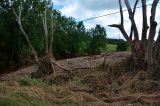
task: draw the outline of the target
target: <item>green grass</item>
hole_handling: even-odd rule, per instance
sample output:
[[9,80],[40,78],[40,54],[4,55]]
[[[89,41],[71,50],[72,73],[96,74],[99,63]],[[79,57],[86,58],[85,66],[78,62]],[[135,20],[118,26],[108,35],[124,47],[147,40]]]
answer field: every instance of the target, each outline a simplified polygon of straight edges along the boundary
[[106,47],[104,48],[99,49],[102,51],[100,52],[112,52],[116,51],[117,45],[115,44],[106,44]]
[[[106,48],[101,49],[101,52],[113,52],[117,51],[117,45],[115,44],[106,44]],[[128,46],[127,51],[131,51],[130,46],[129,48]]]
[[18,99],[10,97],[0,97],[0,106],[80,106],[78,104],[73,102],[68,102],[70,101],[63,103],[50,103],[38,100],[34,100],[30,101],[23,99]]
[[[36,79],[32,78],[29,76],[21,76],[21,77],[17,79],[17,81],[4,82],[0,83],[0,106],[78,106],[78,104],[72,100],[69,99],[64,101],[64,102],[57,103],[56,101],[54,104],[54,99],[59,98],[63,98],[71,94],[68,91],[68,89],[62,86],[58,86],[50,85],[46,82],[45,82],[40,79]],[[53,98],[53,102],[52,100]]]
[[107,52],[111,52],[116,51],[116,49],[117,45],[115,44],[107,44],[106,50]]
[[16,98],[8,97],[1,97],[0,100],[0,106],[51,106],[53,105],[49,105],[48,103],[41,102],[43,101],[33,100],[34,101],[20,100],[21,99],[17,100]]
[[44,86],[47,84],[40,79],[36,79],[29,77],[31,76],[24,75],[26,76],[21,76],[18,80],[19,85],[24,86],[29,86],[33,85],[40,86],[44,85]]

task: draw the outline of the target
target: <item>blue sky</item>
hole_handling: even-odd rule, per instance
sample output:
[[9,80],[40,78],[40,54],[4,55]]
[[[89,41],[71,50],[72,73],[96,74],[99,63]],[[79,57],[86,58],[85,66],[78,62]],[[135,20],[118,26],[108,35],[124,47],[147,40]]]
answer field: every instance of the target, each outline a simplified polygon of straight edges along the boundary
[[[60,12],[61,10],[62,15],[64,15],[68,17],[73,17],[77,20],[83,20],[88,18],[102,15],[114,12],[119,11],[118,0],[80,0],[53,0],[54,6],[54,8],[59,10]],[[97,19],[84,22],[86,28],[90,28],[96,26],[94,25],[99,24],[105,27],[107,32],[107,36],[110,38],[123,38],[123,37],[118,29],[109,27],[106,25],[113,24],[117,24],[120,22],[120,18],[119,14],[115,14],[105,17],[99,18]],[[142,27],[142,16],[141,7],[139,10],[138,8],[136,12],[135,19],[136,23],[139,30],[140,35],[141,33]],[[124,12],[125,26],[126,31],[129,33],[130,31],[130,22],[128,18],[128,13],[126,12]],[[159,24],[160,20],[160,2],[158,5],[156,19],[158,22]],[[129,0],[132,7],[133,7],[135,0]],[[150,6],[148,6],[148,11],[147,13],[149,18],[150,14]],[[153,0],[147,0],[147,4],[153,3],[152,2]],[[123,9],[127,9],[126,8],[123,2]],[[157,31],[157,33],[160,26],[158,24]],[[141,4],[141,2],[139,2],[139,7]],[[149,23],[149,20],[148,21]]]
[[54,5],[54,8],[58,10],[62,9],[64,6],[65,5]]

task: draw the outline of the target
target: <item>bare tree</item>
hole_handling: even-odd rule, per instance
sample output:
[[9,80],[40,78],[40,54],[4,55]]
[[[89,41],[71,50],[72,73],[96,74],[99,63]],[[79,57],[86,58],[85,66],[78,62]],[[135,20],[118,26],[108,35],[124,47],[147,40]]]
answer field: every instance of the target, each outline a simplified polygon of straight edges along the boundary
[[43,56],[45,57],[40,59],[37,55],[37,53],[35,49],[31,43],[29,39],[27,34],[23,28],[21,20],[22,6],[21,4],[19,7],[19,11],[18,15],[14,9],[13,8],[14,15],[15,13],[16,19],[17,21],[21,31],[25,38],[29,46],[32,50],[32,52],[34,56],[34,58],[39,67],[38,68],[37,72],[33,74],[36,77],[43,77],[44,75],[49,74],[53,72],[55,76],[56,74],[55,66],[57,66],[62,69],[70,72],[70,69],[68,69],[64,67],[63,67],[55,61],[52,51],[53,45],[52,47],[53,43],[53,39],[55,28],[53,12],[53,10],[51,10],[51,38],[49,42],[48,36],[49,36],[47,24],[47,15],[46,17],[47,11],[47,7],[46,10],[44,12],[44,16],[42,17],[43,29],[44,29],[45,41],[46,56]]
[[[140,0],[136,0],[133,10],[132,9],[128,0],[124,0],[126,6],[128,11],[130,22],[131,20],[131,31],[129,36],[127,33],[124,27],[124,20],[122,6],[122,0],[119,0],[120,13],[121,19],[121,23],[119,24],[113,24],[108,26],[113,27],[115,27],[119,29],[124,37],[127,41],[128,42],[130,47],[131,47],[133,58],[134,61],[133,62],[137,69],[144,69],[149,70],[154,68],[154,66],[158,66],[160,61],[160,30],[156,41],[155,43],[154,40],[156,33],[157,22],[155,21],[156,9],[159,0],[153,0],[153,2],[151,8],[150,24],[150,28],[148,25],[147,20],[147,11],[146,0],[141,0],[142,8],[142,15],[143,19],[142,26],[142,36],[141,40],[139,37],[140,37],[137,26],[135,21],[134,16],[136,12],[136,7],[139,1]],[[149,34],[147,38],[147,32],[149,28]],[[132,36],[134,35],[134,39],[131,38],[133,38]]]
[[20,29],[26,40],[28,44],[31,49],[33,54],[34,54],[34,58],[37,64],[39,64],[39,59],[35,50],[29,39],[27,34],[23,28],[21,20],[21,16],[22,6],[23,5],[19,6],[19,14],[16,13],[14,9],[13,10],[14,13],[17,19],[15,20],[18,22]]

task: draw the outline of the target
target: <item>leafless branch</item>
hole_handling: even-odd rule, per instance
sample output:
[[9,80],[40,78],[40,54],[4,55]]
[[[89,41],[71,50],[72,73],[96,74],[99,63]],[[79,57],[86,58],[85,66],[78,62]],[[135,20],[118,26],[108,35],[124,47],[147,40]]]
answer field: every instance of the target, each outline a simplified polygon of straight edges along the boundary
[[149,36],[148,40],[153,41],[155,36],[157,23],[155,20],[156,10],[157,5],[159,1],[160,0],[154,0],[152,5],[151,10],[150,23],[150,27]]
[[48,53],[48,34],[47,21],[46,15],[47,9],[45,9],[44,13],[44,17],[42,17],[43,27],[44,29],[45,39],[46,53],[47,55]]
[[146,50],[145,59],[149,64],[150,62],[150,65],[152,65],[154,61],[153,60],[153,45],[152,47],[153,42],[156,32],[157,22],[155,20],[156,8],[159,1],[160,0],[154,0],[151,8],[150,24],[149,36],[148,39],[147,46]]
[[51,34],[50,45],[49,49],[50,55],[54,56],[53,55],[52,51],[53,45],[53,41],[55,29],[54,25],[55,27],[55,22],[53,14],[53,10],[51,13]]
[[[134,16],[136,11],[137,5],[139,1],[140,0],[136,0],[135,5],[134,3],[133,14],[133,18]],[[133,32],[133,25],[131,25],[131,27],[130,36],[129,36],[132,41],[132,37],[134,33]]]
[[143,18],[143,22],[142,35],[142,41],[146,40],[147,38],[146,39],[147,33],[147,31],[149,27],[148,28],[147,19],[147,13],[146,0],[141,0],[142,2],[142,6]]
[[152,5],[151,12],[151,22],[155,21],[156,8],[159,1],[160,0],[154,0]]
[[29,39],[27,34],[23,28],[21,21],[21,15],[22,9],[22,5],[20,5],[19,8],[19,14],[16,13],[14,8],[13,7],[13,12],[17,19],[16,19],[19,25],[20,29],[26,40],[34,55],[34,58],[37,64],[39,64],[39,59],[36,52]]
[[59,64],[53,59],[51,59],[51,61],[53,64],[66,71],[69,71],[70,73],[70,69],[64,67]]
[[123,13],[121,0],[119,0],[119,6],[120,10],[121,22],[121,26],[125,25],[124,24],[124,18]]
[[[121,24],[120,25],[116,24],[108,25],[111,27],[115,27],[119,29],[124,37],[129,43],[130,39],[128,36],[128,35],[125,30],[123,24],[124,24],[124,20],[123,13],[121,0],[119,0],[119,4],[120,12],[121,20]],[[131,43],[131,42],[130,41],[130,43]]]
[[109,25],[107,26],[119,28],[122,26],[117,24],[111,24],[113,25]]
[[[136,0],[133,10],[133,16],[134,16],[136,11],[137,5],[139,1],[140,0]],[[142,1],[143,1],[144,0],[142,0]]]
[[130,19],[133,26],[134,33],[134,37],[137,42],[139,39],[139,35],[138,31],[134,18],[134,13],[133,13],[130,5],[128,1],[129,0],[125,0],[125,2],[128,12],[129,16],[129,20]]

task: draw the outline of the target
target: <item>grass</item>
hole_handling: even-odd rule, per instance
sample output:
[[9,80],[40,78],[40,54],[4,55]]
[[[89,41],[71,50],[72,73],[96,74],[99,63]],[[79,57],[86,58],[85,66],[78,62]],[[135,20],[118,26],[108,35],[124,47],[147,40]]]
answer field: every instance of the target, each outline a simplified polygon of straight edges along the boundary
[[47,103],[45,103],[41,101],[35,100],[31,101],[23,100],[17,100],[16,98],[8,97],[1,97],[0,100],[0,106],[52,106]]
[[33,79],[29,76],[23,76],[19,78],[18,77],[17,81],[12,81],[0,82],[0,106],[77,106],[73,99],[68,98],[59,102],[55,102],[61,98],[64,98],[71,95],[72,96],[68,89],[62,86],[49,85],[49,84],[45,82],[40,79]]
[[[32,78],[28,76],[25,76],[18,78],[17,81],[12,81],[0,82],[0,106],[84,106],[85,103],[82,102],[84,102],[82,98],[81,97],[81,93],[76,93],[69,91],[69,89],[68,88],[64,86],[50,85],[47,83],[39,79],[32,79]],[[89,103],[90,105],[90,102]]]
[[107,44],[107,51],[109,52],[116,51],[117,45],[115,44]]
[[[51,86],[50,84],[45,82],[40,79],[33,79],[29,76],[23,76],[19,78],[18,77],[17,81],[10,81],[0,82],[0,106],[105,106],[102,101],[96,101],[94,97],[88,93],[83,92],[76,92],[72,91],[66,86],[59,86],[52,84]],[[80,69],[78,72],[73,73],[72,77],[73,77],[71,82],[69,83],[72,85],[86,89],[89,88],[93,89],[97,95],[102,93],[101,92],[105,90],[108,96],[113,94],[116,92],[115,91],[120,87],[115,84],[105,86],[105,89],[101,88],[101,84],[105,85],[104,81],[108,80],[106,79],[101,79],[103,78],[107,78],[107,75],[103,75],[105,74],[103,71],[103,73],[99,70],[95,70],[91,72],[87,71],[82,72]],[[134,104],[130,106],[159,106],[154,104],[148,105],[143,105],[139,103]],[[93,76],[93,80],[92,81],[92,77],[86,77],[88,76]],[[94,83],[94,76],[95,78],[96,76],[96,80]],[[99,82],[95,83],[97,80]]]
[[102,52],[111,52],[116,51],[116,49],[117,45],[115,44],[106,44],[106,48],[101,49]]
[[139,103],[136,103],[132,105],[135,106],[160,106],[155,104],[144,105]]
[[[115,44],[106,44],[106,48],[101,49],[102,52],[113,52],[117,51],[117,45]],[[131,51],[130,46],[129,48],[128,46],[127,51]]]
[[26,76],[23,76],[18,79],[18,83],[22,86],[32,86],[30,85],[43,86],[41,85],[45,86],[47,84],[40,79],[36,79],[29,77],[31,76],[24,75]]

